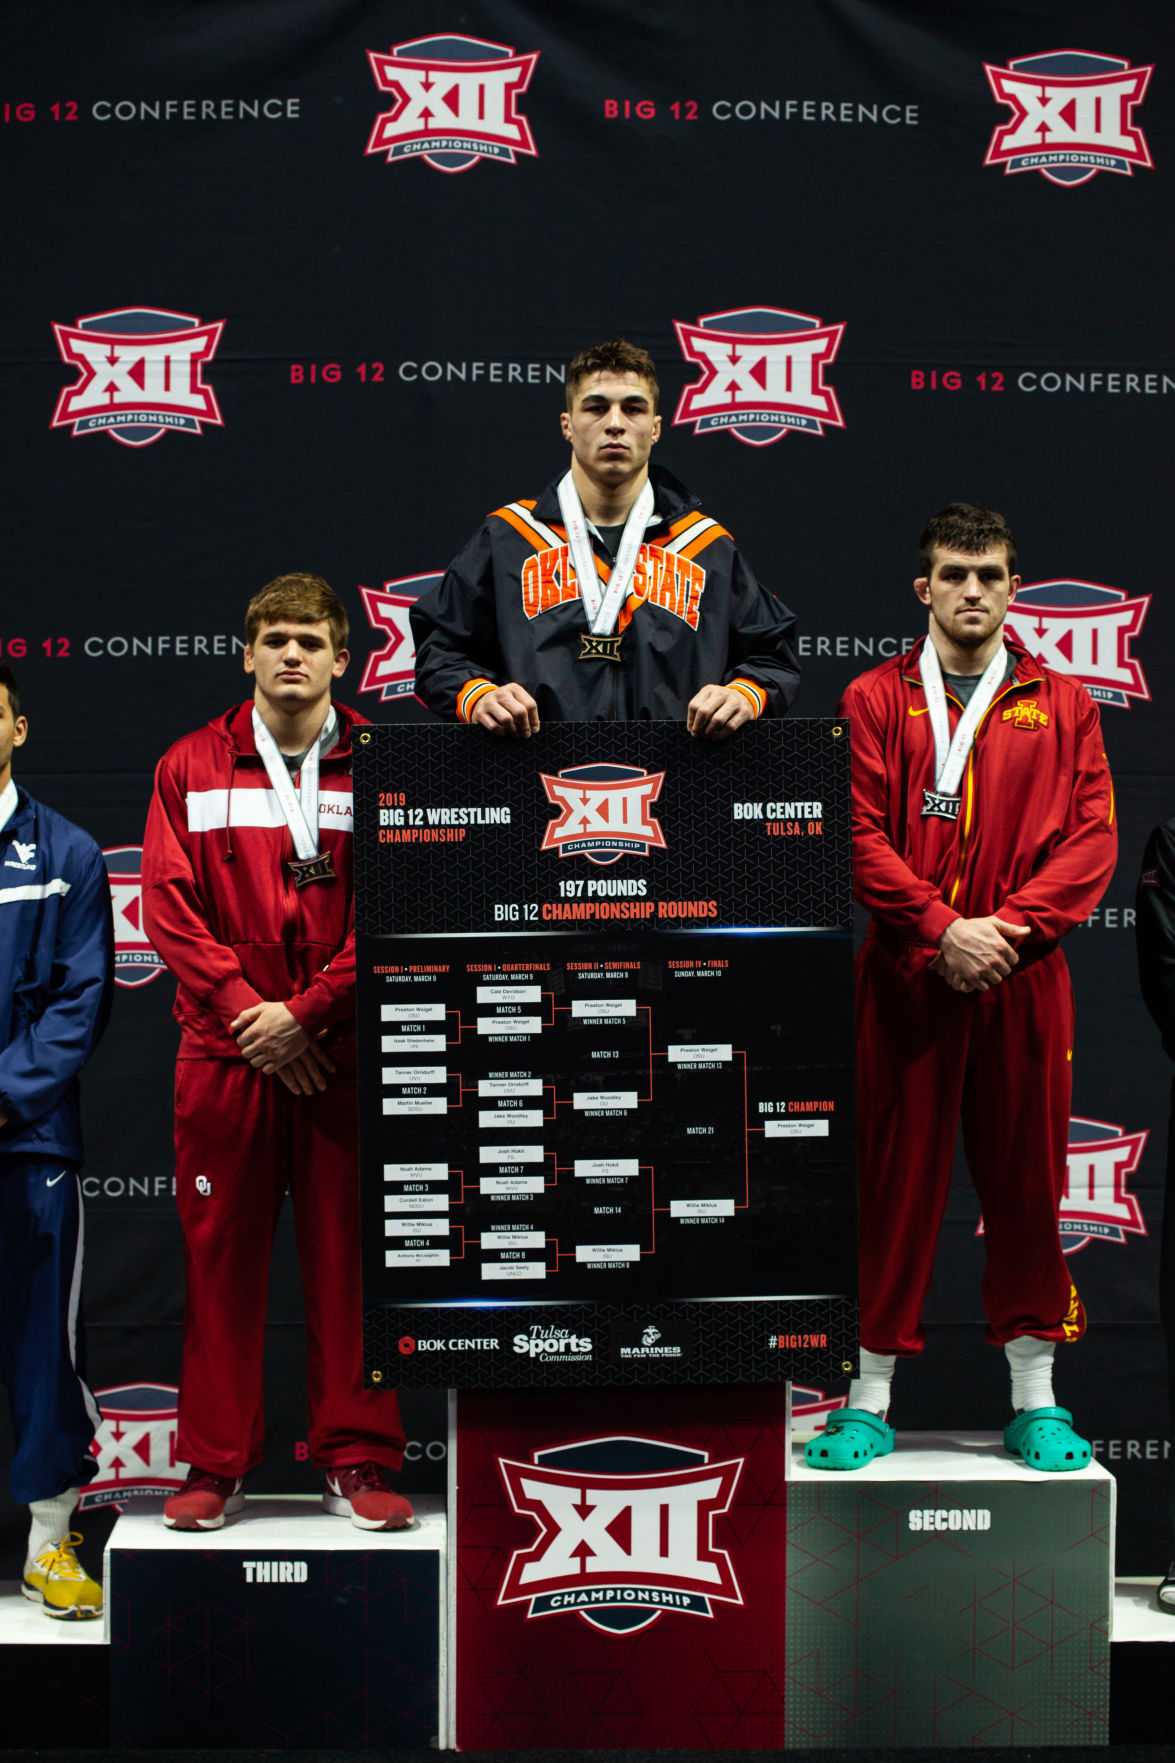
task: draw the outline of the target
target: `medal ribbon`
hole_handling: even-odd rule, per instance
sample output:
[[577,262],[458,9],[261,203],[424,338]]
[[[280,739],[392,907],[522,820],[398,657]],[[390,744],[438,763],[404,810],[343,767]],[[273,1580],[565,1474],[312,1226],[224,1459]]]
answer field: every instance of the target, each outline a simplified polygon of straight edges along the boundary
[[950,734],[946,697],[939,658],[933,642],[927,637],[921,653],[920,668],[936,748],[935,787],[937,793],[948,796],[957,795],[964,767],[979,725],[1003,681],[1007,666],[1007,650],[1001,645],[984,673],[956,727],[953,739]]
[[318,827],[319,763],[320,751],[333,745],[337,727],[337,716],[332,704],[322,731],[312,744],[301,765],[299,790],[295,791],[290,773],[273,737],[254,706],[252,724],[257,748],[291,834],[298,860],[314,858],[318,852]]
[[647,479],[626,521],[617,558],[605,592],[601,583],[586,521],[572,475],[569,470],[558,486],[558,499],[589,629],[595,635],[609,635],[614,631],[634,573],[646,526],[655,509],[655,497],[651,484]]

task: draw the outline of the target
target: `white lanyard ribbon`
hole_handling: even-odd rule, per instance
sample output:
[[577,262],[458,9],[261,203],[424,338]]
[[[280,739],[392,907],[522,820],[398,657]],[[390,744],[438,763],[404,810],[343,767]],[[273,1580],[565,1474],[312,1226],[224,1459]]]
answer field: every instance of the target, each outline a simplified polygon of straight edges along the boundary
[[18,799],[15,781],[10,778],[8,783],[0,794],[0,830],[6,825],[17,806]]
[[589,629],[594,635],[609,635],[614,631],[634,573],[646,526],[655,509],[655,497],[651,484],[647,479],[626,521],[619,550],[606,591],[602,589],[586,520],[570,470],[558,486],[558,500]]
[[920,668],[936,748],[935,791],[942,796],[957,796],[962,773],[978,727],[1003,681],[1007,667],[1008,653],[1002,644],[983,674],[951,738],[945,691],[939,657],[931,639],[927,637],[921,653]]
[[298,860],[314,858],[318,851],[319,756],[322,750],[333,745],[337,726],[337,716],[332,704],[323,728],[312,744],[301,764],[299,790],[295,791],[288,767],[273,738],[255,706],[252,715],[253,731],[258,751],[290,831]]

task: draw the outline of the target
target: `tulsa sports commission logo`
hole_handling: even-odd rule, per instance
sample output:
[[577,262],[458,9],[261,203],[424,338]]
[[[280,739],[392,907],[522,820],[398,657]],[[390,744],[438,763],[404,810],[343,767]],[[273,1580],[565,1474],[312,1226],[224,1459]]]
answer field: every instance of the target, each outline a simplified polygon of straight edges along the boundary
[[145,931],[142,912],[141,847],[120,847],[102,851],[110,883],[115,944],[114,977],[117,986],[142,987],[166,972],[165,964],[153,947]]
[[650,850],[667,848],[660,822],[649,814],[650,806],[659,796],[666,773],[649,774],[638,767],[596,763],[566,769],[554,775],[539,774],[548,800],[561,808],[561,815],[546,824],[541,850],[556,851],[561,858],[579,854],[598,864],[613,864],[625,855],[647,856]]
[[195,316],[148,308],[128,308],[81,317],[75,326],[52,325],[62,359],[80,370],[80,378],[61,392],[50,426],[72,428],[74,437],[104,431],[126,446],[143,447],[159,440],[170,431],[201,435],[204,424],[224,425],[213,389],[203,381],[203,370],[215,354],[224,326],[223,321],[204,324]]
[[1098,584],[1072,580],[1056,580],[1021,586],[1007,614],[1008,629],[1043,665],[1082,681],[1095,701],[1127,708],[1131,698],[1149,701],[1150,695],[1140,664],[1130,653],[1130,640],[1140,632],[1152,596],[1129,599],[1123,591]]
[[393,46],[390,53],[367,52],[376,85],[395,99],[392,109],[378,115],[365,151],[368,155],[384,153],[389,164],[402,159],[422,157],[435,169],[452,174],[467,171],[486,158],[513,165],[517,154],[538,156],[529,123],[517,110],[517,98],[528,88],[539,53],[516,55],[511,47],[454,33],[423,38]]
[[441,582],[443,572],[387,581],[381,589],[358,588],[372,628],[386,635],[385,647],[369,655],[359,688],[360,693],[379,692],[382,703],[413,693],[415,688],[415,647],[409,619],[410,609],[419,597]]
[[1132,112],[1145,96],[1152,67],[1132,68],[1126,60],[1105,55],[1065,50],[1016,59],[1004,67],[984,66],[995,99],[1011,107],[1013,119],[995,128],[984,163],[1004,166],[1005,174],[1036,170],[1053,183],[1069,186],[1085,183],[1103,170],[1131,176],[1134,166],[1153,166],[1143,131],[1132,123]]
[[845,426],[834,390],[825,383],[824,370],[836,357],[845,324],[823,325],[817,317],[773,308],[745,308],[703,316],[695,324],[673,321],[684,358],[702,368],[702,378],[684,389],[673,419],[675,425],[693,425],[697,435],[724,430],[750,446],[769,446],[794,430],[822,436],[825,426]]
[[742,1458],[711,1464],[708,1451],[641,1437],[614,1436],[588,1439],[534,1452],[530,1464],[499,1458],[499,1469],[514,1512],[533,1519],[540,1533],[529,1547],[514,1550],[496,1600],[499,1606],[526,1602],[528,1619],[570,1613],[605,1633],[624,1635],[649,1626],[668,1611],[713,1618],[712,1601],[744,1602],[728,1552],[714,1545],[714,1521],[729,1510],[745,1462]]

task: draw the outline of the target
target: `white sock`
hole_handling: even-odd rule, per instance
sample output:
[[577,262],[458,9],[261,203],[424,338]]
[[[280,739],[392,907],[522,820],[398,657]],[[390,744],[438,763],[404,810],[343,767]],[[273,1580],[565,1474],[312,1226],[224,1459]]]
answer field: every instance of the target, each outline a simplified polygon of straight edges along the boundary
[[1055,1405],[1052,1378],[1055,1343],[1030,1336],[1021,1336],[1007,1343],[1004,1350],[1011,1372],[1011,1395],[1013,1411],[1017,1411]]
[[31,1525],[25,1571],[29,1570],[45,1547],[58,1541],[69,1532],[71,1518],[79,1500],[79,1489],[71,1488],[56,1496],[30,1502]]
[[890,1388],[897,1356],[875,1354],[862,1346],[860,1350],[860,1375],[850,1382],[848,1406],[876,1413],[885,1418],[890,1402]]

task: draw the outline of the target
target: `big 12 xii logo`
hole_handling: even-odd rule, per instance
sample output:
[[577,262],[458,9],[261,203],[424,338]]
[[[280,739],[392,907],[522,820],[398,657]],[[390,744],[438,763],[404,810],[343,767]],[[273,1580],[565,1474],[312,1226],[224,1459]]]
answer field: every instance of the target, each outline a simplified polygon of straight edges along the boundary
[[389,53],[367,52],[372,73],[379,90],[394,97],[393,107],[377,116],[366,149],[368,155],[384,154],[388,163],[422,157],[432,168],[450,175],[470,170],[486,158],[514,166],[517,155],[538,155],[528,121],[517,109],[517,98],[527,90],[539,53],[516,55],[510,46],[452,33],[423,38],[393,46]]
[[1152,161],[1143,131],[1133,121],[1133,111],[1146,94],[1152,67],[1131,67],[1127,60],[1099,54],[1068,50],[1022,57],[1004,67],[984,66],[995,99],[1012,108],[1013,118],[994,129],[984,164],[1003,166],[1006,175],[1034,170],[1054,184],[1070,187],[1086,183],[1103,170],[1131,177],[1135,166],[1151,168]]
[[730,1507],[745,1463],[742,1458],[712,1464],[706,1450],[643,1437],[615,1436],[581,1440],[534,1452],[530,1463],[499,1459],[499,1468],[513,1511],[534,1521],[539,1533],[532,1543],[513,1552],[498,1594],[497,1605],[527,1604],[526,1619],[568,1614],[608,1634],[625,1635],[647,1627],[669,1612],[712,1618],[714,1601],[742,1604],[742,1596],[729,1554],[714,1542],[715,1523]]
[[214,356],[224,327],[223,321],[202,324],[194,315],[143,307],[119,309],[82,317],[75,325],[53,324],[61,359],[79,369],[79,378],[61,391],[50,426],[71,428],[74,438],[92,433],[106,433],[123,445],[140,448],[158,442],[168,431],[201,435],[205,424],[224,426],[215,393],[203,378],[204,369]]

